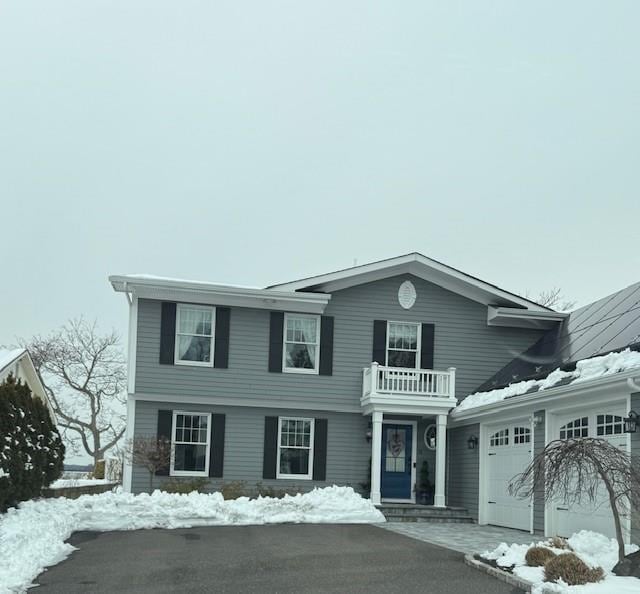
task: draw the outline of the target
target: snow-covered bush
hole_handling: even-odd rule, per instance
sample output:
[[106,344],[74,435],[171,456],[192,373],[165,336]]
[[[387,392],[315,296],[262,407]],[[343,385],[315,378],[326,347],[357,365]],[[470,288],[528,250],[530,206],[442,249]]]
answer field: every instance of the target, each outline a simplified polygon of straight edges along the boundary
[[535,546],[533,547],[529,548],[525,556],[525,560],[528,567],[537,567],[544,566],[548,561],[556,556],[556,555],[553,551],[546,547]]
[[30,389],[24,384],[10,375],[0,386],[0,512],[4,512],[10,506],[18,502],[38,496],[42,488],[47,486],[61,475],[63,469],[64,445],[44,403],[40,399],[32,397]]
[[604,573],[602,567],[591,568],[574,553],[568,552],[554,557],[547,562],[544,567],[545,581],[550,582],[556,582],[561,578],[567,585],[583,585],[589,583],[594,583],[603,579]]

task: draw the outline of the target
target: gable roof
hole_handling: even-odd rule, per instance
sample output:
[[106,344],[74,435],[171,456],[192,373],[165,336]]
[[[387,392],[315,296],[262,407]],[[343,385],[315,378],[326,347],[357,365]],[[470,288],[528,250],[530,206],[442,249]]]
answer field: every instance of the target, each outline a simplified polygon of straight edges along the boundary
[[497,307],[514,308],[543,313],[547,316],[562,318],[565,314],[559,314],[548,308],[435,260],[416,252],[408,254],[289,282],[268,286],[268,290],[330,292],[406,273],[431,282],[480,303]]
[[23,355],[27,352],[25,348],[9,349],[2,348],[0,351],[0,373],[12,364]]
[[628,347],[632,350],[640,350],[640,281],[626,288],[571,312],[560,326],[548,331],[529,349],[517,357],[476,389],[480,392],[496,389],[522,380],[543,378],[557,368],[567,371],[574,369],[578,361],[623,350]]

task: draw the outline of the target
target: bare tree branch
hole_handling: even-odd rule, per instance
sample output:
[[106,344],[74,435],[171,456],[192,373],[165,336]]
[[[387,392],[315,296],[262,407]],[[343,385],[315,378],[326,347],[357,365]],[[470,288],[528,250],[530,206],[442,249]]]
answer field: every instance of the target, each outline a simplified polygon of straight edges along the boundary
[[552,289],[540,291],[536,296],[532,296],[528,289],[525,293],[525,298],[529,299],[543,306],[559,311],[568,311],[574,308],[577,301],[568,299],[564,296],[561,289],[553,286]]

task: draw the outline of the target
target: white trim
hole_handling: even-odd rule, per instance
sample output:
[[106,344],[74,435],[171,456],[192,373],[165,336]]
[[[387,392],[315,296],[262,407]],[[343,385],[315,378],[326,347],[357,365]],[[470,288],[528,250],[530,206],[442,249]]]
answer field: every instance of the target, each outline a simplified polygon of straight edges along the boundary
[[[130,393],[127,399],[127,409],[125,437],[125,444],[128,446],[134,438],[135,432],[136,401]],[[123,487],[124,491],[130,493],[132,490],[132,461],[130,456],[125,456],[123,467]]]
[[[216,307],[190,304],[184,303],[178,303],[176,307],[176,316],[174,340],[174,364],[177,365],[201,367],[213,367],[214,363],[215,347],[216,321]],[[192,333],[183,333],[179,332],[181,312],[187,309],[205,311],[211,311],[212,318],[211,323],[210,348],[210,354],[209,361],[202,361],[182,360],[179,356],[179,335],[206,337],[209,335],[190,334]]]
[[137,343],[137,330],[138,308],[138,298],[134,296],[131,301],[129,307],[129,323],[128,336],[127,359],[127,375],[128,393],[131,394],[135,392],[136,359]]
[[[384,420],[383,418],[381,425],[412,425],[412,447],[411,474],[410,492],[412,497],[405,499],[384,498],[381,494],[381,501],[384,503],[415,503],[416,499],[416,492],[415,487],[416,483],[417,449],[417,421],[397,419],[392,419]],[[381,481],[383,458],[381,454],[380,459],[380,494],[382,490]],[[382,443],[380,443],[380,451],[382,448]]]
[[448,414],[439,414],[436,418],[436,426],[437,430],[436,441],[436,470],[434,494],[434,507],[446,507],[446,476],[445,471],[446,467],[447,431],[447,426]]
[[550,309],[514,294],[418,253],[414,252],[405,255],[291,282],[272,285],[267,289],[295,291],[313,288],[330,292],[406,273],[431,282],[483,304],[512,307],[523,307],[531,311],[552,312]]
[[[172,410],[172,428],[171,449],[170,476],[184,476],[205,477],[209,476],[210,461],[211,435],[212,429],[211,425],[212,421],[212,414],[207,412],[176,410]],[[188,442],[183,442],[176,444],[176,419],[177,415],[207,417],[207,436],[205,456],[205,470],[199,471],[175,470],[174,466],[175,462],[175,449],[177,445],[188,445]],[[192,442],[198,445],[204,445],[200,442]]]
[[[292,313],[285,313],[283,323],[282,367],[283,373],[307,374],[312,375],[319,375],[320,342],[320,334],[321,330],[320,315],[315,315]],[[316,343],[297,343],[293,340],[290,344],[307,344],[315,346],[315,357],[313,369],[290,367],[286,366],[287,328],[287,323],[289,319],[313,319],[316,323]]]
[[[417,322],[408,322],[392,320],[387,320],[385,354],[385,366],[389,366],[388,357],[390,348],[389,345],[389,332],[391,324],[413,326],[417,326],[416,356],[414,368],[406,368],[409,369],[420,369],[421,347],[421,338],[422,324]],[[398,351],[413,352],[412,349],[399,349],[395,348],[390,350]],[[401,370],[405,368],[397,368]]]
[[[277,446],[277,456],[276,479],[313,480],[314,441],[315,431],[315,418],[311,418],[288,416],[278,416],[278,423]],[[310,422],[310,426],[309,447],[300,446],[281,446],[282,420]],[[286,474],[280,472],[281,451],[282,447],[286,449],[308,449],[309,454],[308,463],[308,471],[306,475],[302,474]]]

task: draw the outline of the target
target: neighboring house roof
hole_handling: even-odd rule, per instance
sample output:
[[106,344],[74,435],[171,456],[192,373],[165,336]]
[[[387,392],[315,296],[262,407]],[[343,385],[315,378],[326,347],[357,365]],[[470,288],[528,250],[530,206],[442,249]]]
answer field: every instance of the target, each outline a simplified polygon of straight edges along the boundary
[[564,314],[556,312],[548,308],[435,260],[416,252],[412,252],[401,256],[352,267],[295,281],[272,285],[266,288],[288,291],[320,291],[329,292],[405,273],[411,274],[483,304],[500,307],[525,309],[531,312],[539,312],[558,319],[563,318]]
[[537,393],[562,386],[578,384],[614,375],[625,371],[636,370],[640,373],[640,352],[634,351],[627,348],[622,351],[585,359],[576,362],[574,370],[564,371],[559,367],[542,379],[520,381],[503,388],[482,392],[477,392],[466,397],[454,410],[455,415],[528,394]]
[[22,348],[15,349],[0,349],[0,374],[8,367],[13,363],[22,355],[26,353],[26,349]]
[[494,390],[522,380],[544,378],[557,368],[567,371],[574,369],[576,362],[612,352],[620,351],[628,347],[632,350],[640,350],[640,282],[571,312],[560,326],[548,331],[529,349],[515,358],[488,380],[478,387],[477,392]]

